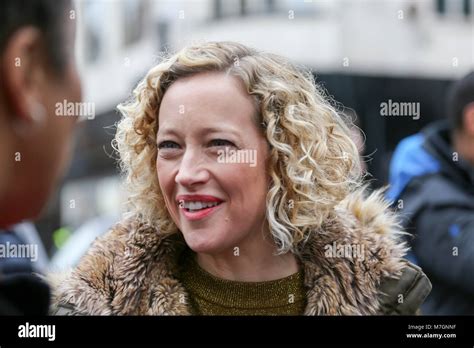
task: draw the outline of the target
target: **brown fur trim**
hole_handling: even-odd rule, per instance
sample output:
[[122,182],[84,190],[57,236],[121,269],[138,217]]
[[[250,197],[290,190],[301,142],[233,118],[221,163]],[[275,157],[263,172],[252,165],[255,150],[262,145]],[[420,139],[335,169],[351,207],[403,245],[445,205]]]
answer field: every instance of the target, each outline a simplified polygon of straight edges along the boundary
[[[405,253],[405,245],[397,241],[401,231],[395,217],[390,211],[380,192],[375,192],[366,198],[362,189],[350,195],[335,208],[321,228],[313,231],[303,246],[298,256],[304,268],[307,299],[306,315],[360,315],[375,314],[380,311],[379,290],[382,281],[386,278],[398,278],[404,265],[402,258]],[[62,305],[74,309],[74,314],[111,315],[190,315],[188,294],[176,277],[178,270],[177,259],[186,246],[180,235],[162,236],[156,229],[134,221],[129,220],[115,226],[106,234],[96,240],[77,268],[57,280],[50,278],[53,289],[53,312]],[[364,250],[362,255],[327,256],[328,247],[343,247],[348,245]]]

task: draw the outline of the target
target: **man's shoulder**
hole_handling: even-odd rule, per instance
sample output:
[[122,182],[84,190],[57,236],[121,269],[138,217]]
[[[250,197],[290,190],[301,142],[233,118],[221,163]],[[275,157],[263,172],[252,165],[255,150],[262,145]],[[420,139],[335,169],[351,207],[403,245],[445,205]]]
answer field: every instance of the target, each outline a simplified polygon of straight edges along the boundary
[[48,311],[49,300],[50,296],[50,290],[47,284],[39,277],[32,274],[20,273],[18,274],[0,274],[0,315],[46,315]]

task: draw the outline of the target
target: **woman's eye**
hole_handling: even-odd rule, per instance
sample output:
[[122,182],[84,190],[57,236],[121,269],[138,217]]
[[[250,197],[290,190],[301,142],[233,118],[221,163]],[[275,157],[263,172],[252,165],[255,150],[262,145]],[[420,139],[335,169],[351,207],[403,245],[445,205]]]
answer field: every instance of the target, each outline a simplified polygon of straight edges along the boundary
[[215,139],[211,141],[212,146],[236,146],[233,143],[227,140],[223,139]]
[[158,149],[172,149],[177,148],[180,146],[174,142],[170,141],[164,141],[158,144]]

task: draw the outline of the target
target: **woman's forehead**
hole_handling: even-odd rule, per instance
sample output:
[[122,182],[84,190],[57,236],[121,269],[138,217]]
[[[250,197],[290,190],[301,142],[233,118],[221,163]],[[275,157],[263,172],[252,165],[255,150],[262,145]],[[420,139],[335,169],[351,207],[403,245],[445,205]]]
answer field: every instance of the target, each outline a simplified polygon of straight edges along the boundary
[[218,96],[220,99],[214,99],[213,103],[219,102],[219,100],[223,98],[231,100],[236,99],[236,96],[249,97],[249,96],[242,84],[237,77],[220,72],[205,72],[178,79],[167,90],[163,97],[163,102],[178,103],[198,101],[204,102],[206,100]]
[[215,124],[224,122],[232,124],[240,123],[252,120],[252,117],[255,113],[255,105],[253,99],[236,81],[235,77],[230,78],[223,74],[205,75],[195,75],[182,81],[176,81],[165,94],[161,103],[159,113],[159,125],[187,122],[198,122],[206,124],[206,126],[215,126]]

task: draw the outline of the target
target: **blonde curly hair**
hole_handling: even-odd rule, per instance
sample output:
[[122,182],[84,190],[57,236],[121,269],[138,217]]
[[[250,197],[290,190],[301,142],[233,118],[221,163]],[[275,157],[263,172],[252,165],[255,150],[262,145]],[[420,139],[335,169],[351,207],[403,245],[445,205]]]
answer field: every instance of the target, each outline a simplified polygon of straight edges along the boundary
[[268,168],[271,184],[266,199],[266,216],[269,229],[275,240],[279,253],[295,252],[299,243],[307,238],[310,232],[320,227],[337,204],[359,185],[361,173],[358,150],[350,137],[349,127],[341,117],[324,92],[315,82],[312,73],[306,69],[292,65],[285,59],[276,55],[264,53],[235,42],[208,42],[187,46],[174,55],[164,57],[163,61],[151,69],[135,89],[131,100],[117,106],[124,116],[118,124],[114,145],[120,156],[121,169],[125,177],[125,185],[129,192],[129,214],[140,217],[143,222],[159,229],[160,233],[169,234],[180,232],[168,213],[160,188],[156,171],[158,116],[161,101],[166,91],[175,80],[202,72],[223,72],[240,78],[255,101],[257,122],[269,144],[270,156]]

